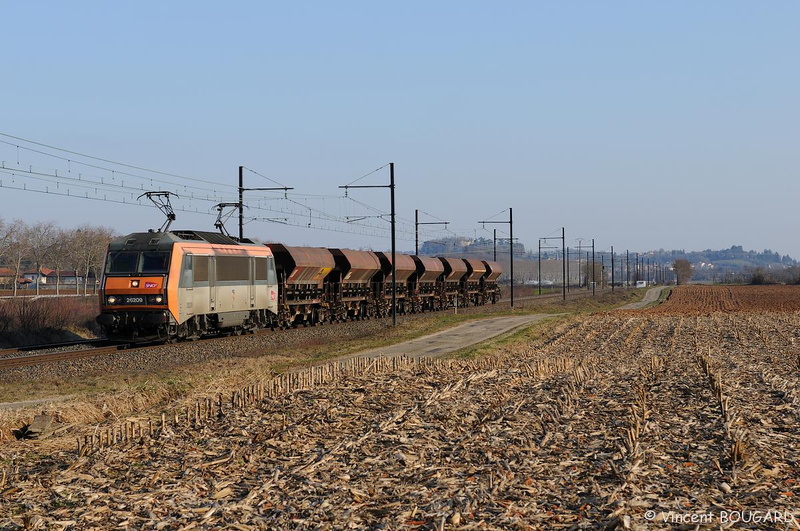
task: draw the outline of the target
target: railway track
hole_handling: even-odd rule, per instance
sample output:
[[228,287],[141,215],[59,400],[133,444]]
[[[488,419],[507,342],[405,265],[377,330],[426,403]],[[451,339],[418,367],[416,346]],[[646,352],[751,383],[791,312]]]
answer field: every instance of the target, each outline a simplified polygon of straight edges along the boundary
[[0,357],[17,354],[23,352],[39,351],[43,350],[65,348],[69,347],[86,345],[98,347],[110,344],[110,341],[106,339],[88,339],[84,340],[80,340],[34,345],[0,349]]
[[127,345],[112,345],[108,346],[88,349],[63,351],[40,354],[32,354],[8,357],[0,359],[0,370],[50,363],[60,361],[91,357],[95,357],[101,355],[115,352],[127,348]]
[[[118,343],[105,339],[96,339],[92,340],[83,340],[23,347],[6,349],[0,349],[0,370],[47,364],[56,362],[95,357],[114,353],[121,350],[141,348],[160,345],[163,343]],[[561,298],[561,292],[541,295],[530,295],[515,297],[515,301],[539,300]],[[589,295],[584,291],[573,290],[571,293],[567,292],[567,298],[575,298]],[[43,353],[39,351],[64,348],[90,346],[95,348],[74,349]],[[225,340],[227,336],[204,339],[203,342]],[[497,305],[509,305],[509,299],[504,299]],[[267,329],[255,333],[275,333]],[[467,310],[475,307],[458,308],[457,311]]]
[[[114,342],[107,339],[91,339],[27,346],[14,348],[0,349],[0,370],[50,363],[60,361],[98,356],[130,348],[131,344]],[[71,348],[84,346],[91,348]],[[56,350],[52,352],[42,352],[42,351]],[[59,350],[55,349],[69,349],[67,350]]]

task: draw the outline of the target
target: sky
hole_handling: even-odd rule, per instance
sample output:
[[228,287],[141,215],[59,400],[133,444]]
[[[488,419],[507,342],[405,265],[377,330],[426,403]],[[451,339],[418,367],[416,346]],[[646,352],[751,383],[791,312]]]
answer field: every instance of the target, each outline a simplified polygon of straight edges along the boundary
[[[389,249],[389,189],[340,189],[341,184],[388,185],[390,161],[395,164],[398,250],[413,250],[415,209],[423,222],[449,221],[448,225],[420,225],[421,240],[452,236],[477,237],[508,236],[508,224],[480,224],[482,220],[505,221],[513,208],[514,236],[529,249],[566,228],[567,246],[595,238],[597,250],[718,249],[737,245],[760,251],[767,248],[800,259],[797,206],[800,189],[800,71],[798,67],[800,2],[703,1],[699,2],[455,2],[234,2],[6,2],[0,39],[0,217],[63,226],[104,225],[124,234],[159,227],[166,218],[139,193],[169,189],[178,216],[171,228],[214,230],[217,202],[237,202],[238,166],[244,166],[245,187],[293,187],[293,191],[245,191],[245,236],[294,245]],[[235,214],[224,225],[233,235],[238,232]]]

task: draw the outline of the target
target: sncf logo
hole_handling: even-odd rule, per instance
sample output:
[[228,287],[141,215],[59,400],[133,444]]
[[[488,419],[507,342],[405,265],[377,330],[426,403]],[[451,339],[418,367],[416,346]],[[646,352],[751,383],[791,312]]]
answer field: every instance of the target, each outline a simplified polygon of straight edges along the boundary
[[158,284],[154,282],[145,282],[144,288],[157,288],[158,286]]

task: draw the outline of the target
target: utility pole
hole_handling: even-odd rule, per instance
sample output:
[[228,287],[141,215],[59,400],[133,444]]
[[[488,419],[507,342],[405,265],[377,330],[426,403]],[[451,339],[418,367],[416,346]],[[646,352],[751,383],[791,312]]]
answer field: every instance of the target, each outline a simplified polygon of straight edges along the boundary
[[604,261],[605,255],[602,251],[600,254],[601,258],[601,289],[605,289],[606,284],[605,283],[605,266]]
[[477,222],[482,224],[489,223],[505,223],[509,224],[509,236],[510,248],[509,252],[510,264],[510,277],[511,282],[510,295],[510,305],[512,309],[514,306],[514,266],[513,251],[514,247],[513,226],[513,208],[509,207],[509,217],[508,221],[493,221],[489,220]]
[[597,285],[597,280],[595,280],[594,267],[594,238],[592,238],[592,297],[594,297],[594,290]]
[[295,188],[289,187],[244,188],[243,181],[243,174],[244,166],[239,165],[238,170],[239,183],[238,190],[239,200],[237,205],[236,205],[239,211],[239,239],[240,241],[244,239],[243,232],[243,207],[244,209],[243,194],[244,191],[285,191],[292,190]]
[[244,167],[240,165],[238,168],[238,176],[239,180],[238,195],[239,224],[239,237],[240,241],[243,240],[243,224],[244,226],[243,217],[243,194],[244,190],[243,181],[243,171]]
[[630,265],[629,254],[629,250],[626,249],[626,287],[629,287],[630,283]]
[[[562,265],[562,280],[563,278],[562,287],[562,300],[566,301],[566,260]],[[562,243],[562,258],[566,257],[565,236],[565,227],[562,227],[562,237],[561,235]]]
[[495,261],[496,263],[497,257],[497,237],[496,235],[497,229],[493,229],[493,261]]
[[587,290],[588,292],[591,288],[591,285],[589,273],[590,252],[588,250],[586,253],[586,262],[587,272],[586,276]]
[[569,261],[569,251],[570,251],[569,247],[566,247],[566,254],[565,258],[566,266],[566,275],[567,287],[567,291],[570,291],[570,282]]
[[415,255],[419,255],[419,225],[447,225],[450,223],[446,221],[432,222],[419,222],[419,210],[415,208]]
[[392,161],[390,164],[390,192],[391,214],[391,243],[392,265],[392,316],[393,326],[396,326],[396,249],[395,215],[395,187],[394,164]]
[[614,248],[615,247],[611,246],[611,276],[612,274],[611,283],[611,289],[612,293],[614,292],[615,276],[615,263]]
[[390,188],[390,204],[391,212],[390,216],[391,230],[391,250],[392,272],[392,325],[396,327],[396,296],[397,292],[396,281],[396,251],[395,196],[395,187],[394,162],[389,163],[390,169],[390,181],[389,185],[344,185],[338,187],[347,190],[350,188]]

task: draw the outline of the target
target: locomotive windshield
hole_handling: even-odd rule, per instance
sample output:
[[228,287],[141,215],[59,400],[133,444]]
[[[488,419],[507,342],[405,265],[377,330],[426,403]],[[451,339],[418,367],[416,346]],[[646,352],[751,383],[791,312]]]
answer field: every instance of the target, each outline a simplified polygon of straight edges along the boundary
[[106,274],[160,274],[167,273],[169,268],[169,252],[157,251],[146,251],[142,252],[132,251],[113,251],[109,253],[106,269]]
[[169,264],[169,252],[146,251],[141,253],[141,264],[139,270],[142,273],[164,273],[168,272]]
[[138,260],[138,252],[126,251],[120,252],[110,252],[107,262],[106,273],[135,273]]

